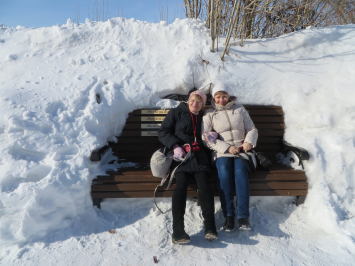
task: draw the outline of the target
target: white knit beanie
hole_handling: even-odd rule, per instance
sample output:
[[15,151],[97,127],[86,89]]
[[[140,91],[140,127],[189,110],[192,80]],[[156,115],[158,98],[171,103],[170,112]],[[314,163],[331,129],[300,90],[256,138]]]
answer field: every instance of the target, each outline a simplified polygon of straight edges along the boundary
[[213,98],[215,94],[220,91],[223,91],[229,94],[230,94],[229,92],[229,88],[226,84],[222,83],[217,83],[219,84],[216,84],[212,90],[212,96]]

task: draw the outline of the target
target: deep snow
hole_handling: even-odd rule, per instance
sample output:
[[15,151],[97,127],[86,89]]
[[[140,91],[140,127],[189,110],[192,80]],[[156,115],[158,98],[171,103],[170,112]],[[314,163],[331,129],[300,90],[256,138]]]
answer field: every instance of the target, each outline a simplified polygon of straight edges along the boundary
[[[66,25],[35,29],[0,27],[0,139],[1,143],[0,202],[0,264],[7,265],[79,264],[130,265],[153,263],[152,256],[156,255],[162,264],[221,265],[230,264],[261,265],[351,265],[355,252],[354,237],[355,193],[355,91],[355,25],[350,25],[318,29],[309,29],[277,38],[246,42],[244,47],[232,46],[232,52],[222,64],[219,57],[222,52],[210,53],[208,32],[199,20],[177,20],[172,24],[161,23],[157,24],[117,18],[98,23],[74,24],[68,21]],[[105,200],[101,210],[93,208],[90,196],[90,181],[99,173],[103,173],[107,165],[89,162],[88,156],[93,149],[103,146],[107,140],[119,135],[129,112],[142,107],[173,107],[176,102],[159,98],[170,93],[185,93],[193,87],[192,68],[195,74],[195,86],[200,87],[221,81],[230,85],[241,103],[282,105],[285,115],[286,129],[285,140],[308,150],[312,158],[304,165],[309,184],[309,192],[304,206],[294,207],[292,197],[253,197],[251,201],[251,221],[254,229],[248,233],[235,232],[231,234],[220,231],[220,238],[211,244],[203,240],[201,212],[193,201],[189,201],[187,211],[187,230],[192,236],[191,244],[186,246],[171,246],[171,223],[170,199],[159,199],[161,206],[168,211],[166,215],[158,215],[151,199],[133,199]],[[221,227],[222,219],[219,202],[216,197],[216,218]],[[209,62],[208,73],[199,56]],[[101,95],[102,103],[96,104],[96,93]],[[115,234],[107,233],[114,228]]]

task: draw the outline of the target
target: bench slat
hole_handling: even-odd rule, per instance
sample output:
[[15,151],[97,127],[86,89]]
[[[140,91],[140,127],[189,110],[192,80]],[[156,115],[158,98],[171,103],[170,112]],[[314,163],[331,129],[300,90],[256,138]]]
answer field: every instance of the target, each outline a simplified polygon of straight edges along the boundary
[[[290,167],[284,165],[278,164],[274,164],[276,165],[271,166],[271,168],[267,170],[259,169],[254,173],[249,176],[259,175],[278,174],[290,174],[301,175],[305,175],[303,171],[301,170],[296,170]],[[128,175],[130,176],[135,175],[144,176],[149,175],[147,176],[152,176],[152,174],[149,168],[149,165],[138,165],[140,166],[136,168],[134,167],[129,167],[122,169],[117,170],[119,171],[107,171],[107,174],[111,175]]]
[[[119,182],[126,183],[142,183],[155,182],[160,183],[161,179],[154,177],[150,175],[135,175],[121,175],[99,176],[92,182],[111,183],[115,183]],[[256,182],[279,181],[307,181],[306,175],[302,174],[298,175],[294,174],[254,174],[249,177],[249,183]],[[216,178],[216,174],[213,175],[215,176],[211,178],[211,182],[215,182]],[[191,182],[196,182],[192,178]]]
[[[281,107],[277,106],[262,106],[244,105],[244,106],[249,113],[251,113],[259,115],[283,115],[283,111]],[[164,109],[166,110],[158,109],[142,109],[140,110],[136,110],[130,113],[130,115],[153,115],[151,114],[158,115],[165,115],[171,110],[169,109]],[[205,110],[207,110],[211,107],[206,105]]]
[[[148,151],[143,148],[143,150],[137,151],[132,150],[130,151],[125,151],[117,150],[113,151],[113,155],[119,157],[119,158],[123,158],[127,160],[133,159],[144,158],[148,161],[146,162],[149,163],[152,155],[152,151]],[[273,159],[278,152],[279,154],[279,151],[274,151],[270,150],[272,151],[263,151],[263,154],[269,158],[270,156],[270,159]]]
[[[93,192],[96,191],[152,191],[152,193],[160,182],[155,183],[133,183],[111,184],[94,184],[91,188]],[[307,182],[267,182],[265,183],[250,183],[250,190],[258,190],[283,189],[281,190],[307,189],[308,187]],[[189,183],[188,190],[197,190],[197,183]],[[174,190],[177,184],[172,184],[169,190]],[[216,184],[211,184],[212,190],[217,190]],[[167,185],[166,184],[158,190],[165,190]]]
[[[164,120],[165,116],[129,116],[126,121],[126,123],[149,122],[149,123],[154,122],[161,122]],[[283,123],[284,121],[283,116],[251,116],[252,121],[255,123],[259,122],[266,123],[270,122],[275,123],[280,122],[278,123]]]
[[[157,137],[158,135],[158,130],[142,131],[126,130],[128,131],[123,131],[121,136],[126,137],[130,136],[131,137]],[[265,130],[258,130],[258,135],[261,137],[268,137],[272,136],[279,137],[283,136],[284,132],[283,130],[269,130],[271,131]]]
[[[143,137],[138,138],[131,136],[122,136],[117,138],[117,143],[109,142],[111,143],[109,143],[111,147],[118,146],[122,144],[142,144],[147,143],[151,144],[154,143],[158,143],[162,145],[158,139],[159,138]],[[281,136],[273,137],[260,137],[260,135],[257,141],[257,145],[264,143],[280,143],[282,139],[282,137]]]
[[[92,198],[153,198],[153,191],[142,191],[140,192],[92,192]],[[250,196],[307,196],[307,190],[264,190],[262,191],[250,191]],[[172,191],[160,191],[156,193],[156,197],[172,197]],[[188,197],[198,197],[197,191],[188,191],[187,194]],[[216,197],[218,196],[218,192],[214,190],[214,196]]]
[[[127,123],[123,129],[123,131],[130,130],[148,130],[155,129],[159,130],[161,123],[160,122],[156,123],[147,123],[149,124],[141,123]],[[275,129],[284,130],[284,123],[255,123],[255,127],[259,129]]]
[[[139,150],[140,152],[143,148],[145,151],[149,151],[152,153],[158,149],[163,148],[163,145],[159,143],[155,143],[151,144],[150,143],[146,144],[145,143],[143,147],[141,144],[135,144],[131,143],[133,144],[127,144],[111,145],[112,150],[114,151],[118,151],[118,150],[122,152],[129,151],[135,151]],[[281,148],[279,144],[259,144],[261,145],[257,145],[256,150],[259,151],[280,151]]]

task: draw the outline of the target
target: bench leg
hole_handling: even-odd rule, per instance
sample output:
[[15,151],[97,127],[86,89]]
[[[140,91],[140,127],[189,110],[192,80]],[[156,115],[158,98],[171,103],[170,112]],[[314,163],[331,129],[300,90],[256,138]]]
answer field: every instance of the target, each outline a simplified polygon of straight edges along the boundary
[[100,198],[94,198],[93,201],[93,205],[100,209],[101,209],[101,203],[102,199]]
[[305,201],[306,196],[297,196],[296,202],[296,206],[302,205]]

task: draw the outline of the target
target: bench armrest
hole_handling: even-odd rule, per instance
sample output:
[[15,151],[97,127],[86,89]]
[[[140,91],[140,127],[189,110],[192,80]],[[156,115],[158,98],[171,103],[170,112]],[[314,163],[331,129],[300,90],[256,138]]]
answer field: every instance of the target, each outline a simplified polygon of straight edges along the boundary
[[106,151],[109,147],[108,145],[105,146],[99,149],[94,150],[91,152],[90,159],[91,161],[96,162],[101,160],[102,156]]
[[300,160],[309,160],[310,157],[308,151],[302,148],[294,146],[289,143],[285,141],[282,142],[284,150],[288,151],[292,151],[293,152],[298,156]]
[[302,161],[303,160],[309,160],[310,157],[308,151],[302,148],[294,146],[289,143],[285,141],[282,141],[282,147],[284,151],[286,157],[287,152],[291,151],[298,157],[299,161],[299,165],[301,165],[304,170],[304,167]]

